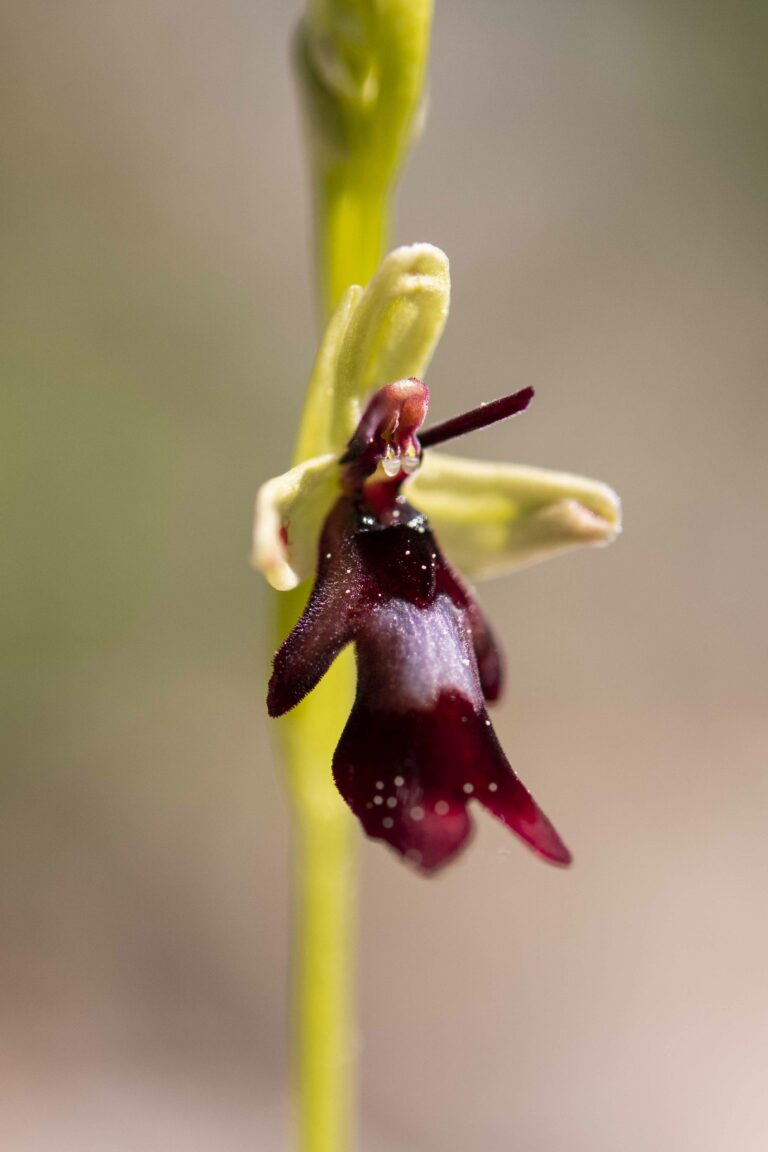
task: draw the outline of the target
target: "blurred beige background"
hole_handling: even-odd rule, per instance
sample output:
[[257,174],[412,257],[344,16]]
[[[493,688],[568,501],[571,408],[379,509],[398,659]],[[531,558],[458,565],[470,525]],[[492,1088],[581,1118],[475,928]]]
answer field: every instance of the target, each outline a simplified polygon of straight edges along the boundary
[[[462,862],[431,884],[412,876],[379,846],[362,846],[362,1142],[365,1152],[762,1152],[768,1138],[768,716],[766,712],[766,296],[768,291],[766,5],[647,0],[437,0],[429,127],[403,179],[394,241],[432,240],[452,257],[453,315],[430,375],[435,417],[527,383],[539,394],[526,418],[473,439],[463,450],[585,472],[612,482],[625,498],[626,534],[609,552],[579,554],[482,589],[510,657],[511,685],[497,725],[509,755],[577,853],[572,873],[547,870],[487,818]],[[289,825],[263,707],[269,598],[246,562],[254,489],[284,465],[316,338],[301,134],[286,48],[300,5],[270,0],[2,3],[2,524],[2,771],[0,775],[0,1130],[8,1152],[237,1152],[285,1149]]]

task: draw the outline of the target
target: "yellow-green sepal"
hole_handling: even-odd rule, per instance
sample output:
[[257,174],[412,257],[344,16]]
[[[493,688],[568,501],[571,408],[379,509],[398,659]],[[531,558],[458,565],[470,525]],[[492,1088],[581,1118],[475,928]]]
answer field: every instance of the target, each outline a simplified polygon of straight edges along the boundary
[[621,504],[615,492],[606,484],[576,475],[520,465],[497,464],[466,459],[436,452],[426,452],[420,470],[407,485],[407,498],[428,516],[441,547],[452,564],[469,579],[481,579],[504,574],[576,547],[609,544],[621,530]]
[[448,257],[436,246],[422,243],[397,248],[386,256],[366,288],[352,287],[347,290],[327,326],[310,379],[295,456],[296,463],[327,452],[342,454],[360,419],[364,404],[375,390],[399,379],[424,375],[447,321],[450,301],[450,278]]

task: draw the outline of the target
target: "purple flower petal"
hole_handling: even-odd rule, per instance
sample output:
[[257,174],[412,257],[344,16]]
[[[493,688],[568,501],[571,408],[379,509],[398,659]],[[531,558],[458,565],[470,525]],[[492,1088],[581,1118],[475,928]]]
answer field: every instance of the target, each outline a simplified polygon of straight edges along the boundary
[[471,593],[445,561],[424,518],[400,498],[386,526],[363,505],[342,496],[328,518],[321,543],[318,579],[304,614],[276,656],[269,692],[270,714],[279,716],[312,689],[346,642],[355,642],[358,668],[357,699],[334,756],[333,771],[338,788],[371,837],[382,839],[422,871],[430,873],[453,858],[467,841],[473,827],[467,808],[470,799],[479,801],[543,857],[563,865],[571,860],[566,846],[511,769],[488,720],[483,698],[496,699],[502,682],[501,659],[493,637]]
[[354,537],[355,515],[349,501],[342,499],[337,502],[327,520],[321,537],[317,577],[309,600],[301,617],[276,654],[268,692],[267,704],[270,717],[278,717],[298,704],[317,684],[336,657],[351,640],[365,599],[366,578]]
[[571,857],[553,827],[511,769],[494,734],[484,709],[478,713],[458,694],[443,693],[430,711],[398,712],[380,708],[375,700],[359,696],[334,756],[334,776],[339,790],[361,821],[368,836],[381,839],[425,872],[432,872],[453,858],[468,840],[472,825],[467,808],[469,800],[478,800],[547,860],[566,865]]

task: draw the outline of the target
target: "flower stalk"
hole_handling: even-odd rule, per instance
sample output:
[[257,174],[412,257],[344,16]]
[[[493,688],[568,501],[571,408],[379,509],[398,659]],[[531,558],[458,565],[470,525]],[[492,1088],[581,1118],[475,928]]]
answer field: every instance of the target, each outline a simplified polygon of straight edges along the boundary
[[350,284],[368,284],[387,248],[393,190],[422,108],[432,14],[432,0],[310,0],[297,37],[297,62],[304,103],[315,205],[318,270],[325,313],[330,314]]
[[[310,0],[297,37],[297,63],[306,119],[314,200],[319,291],[326,320],[347,292],[347,307],[338,309],[338,328],[360,301],[361,289],[349,291],[351,285],[368,285],[386,250],[392,192],[422,98],[432,10],[431,0]],[[294,817],[294,908],[293,1031],[297,1134],[299,1152],[346,1152],[352,1146],[355,1087],[355,995],[356,871],[354,822],[334,786],[328,767],[354,696],[354,662],[350,651],[338,660],[315,692],[280,723]],[[312,379],[293,461],[297,466],[329,448],[331,431],[323,409],[329,381],[337,377],[333,324]],[[278,598],[277,619],[280,640],[290,632],[306,604],[307,588],[302,584]],[[371,369],[375,357],[365,350],[365,323],[361,324],[357,342],[359,370]]]

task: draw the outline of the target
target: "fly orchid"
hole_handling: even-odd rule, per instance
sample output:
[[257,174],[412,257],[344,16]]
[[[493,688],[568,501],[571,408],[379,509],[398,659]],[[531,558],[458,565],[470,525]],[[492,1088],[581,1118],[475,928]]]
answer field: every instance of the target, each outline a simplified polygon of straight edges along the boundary
[[428,874],[453,858],[471,835],[468,802],[476,799],[542,857],[561,866],[571,862],[568,848],[508,764],[485,709],[502,690],[503,662],[492,633],[463,575],[471,578],[513,569],[576,545],[609,543],[620,529],[620,504],[612,489],[591,480],[537,469],[472,462],[432,452],[432,446],[522,411],[534,393],[528,388],[421,432],[430,397],[422,376],[447,317],[449,287],[447,259],[437,248],[417,245],[390,253],[366,289],[350,289],[330,323],[317,360],[299,442],[299,455],[311,437],[330,448],[264,485],[257,496],[253,560],[277,589],[293,588],[315,568],[315,582],[303,613],[277,653],[268,692],[269,715],[280,716],[298,704],[316,685],[345,646],[353,643],[357,660],[357,694],[333,759],[335,785],[370,837],[382,839],[420,870]]

